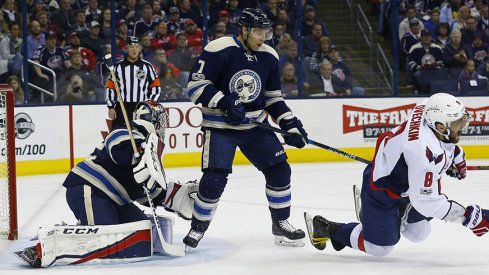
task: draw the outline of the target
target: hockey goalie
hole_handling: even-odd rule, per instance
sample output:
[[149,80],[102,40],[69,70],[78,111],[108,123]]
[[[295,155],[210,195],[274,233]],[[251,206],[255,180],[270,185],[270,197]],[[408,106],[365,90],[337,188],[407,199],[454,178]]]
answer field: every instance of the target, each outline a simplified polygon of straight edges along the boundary
[[[66,189],[67,203],[78,221],[78,225],[57,225],[38,228],[38,244],[14,253],[21,259],[34,267],[48,267],[56,264],[109,263],[141,261],[157,253],[175,256],[185,255],[183,246],[171,245],[173,219],[166,217],[149,217],[134,202],[147,206],[152,203],[157,206],[161,206],[185,219],[191,219],[192,213],[193,197],[198,188],[198,181],[191,181],[183,184],[176,182],[166,182],[162,165],[163,140],[167,121],[167,115],[163,106],[153,101],[145,101],[139,103],[136,107],[131,124],[132,135],[141,156],[135,157],[128,129],[122,128],[113,130],[87,159],[77,164],[69,173],[63,184]],[[161,227],[163,235],[157,231]],[[158,240],[161,235],[165,237]]]

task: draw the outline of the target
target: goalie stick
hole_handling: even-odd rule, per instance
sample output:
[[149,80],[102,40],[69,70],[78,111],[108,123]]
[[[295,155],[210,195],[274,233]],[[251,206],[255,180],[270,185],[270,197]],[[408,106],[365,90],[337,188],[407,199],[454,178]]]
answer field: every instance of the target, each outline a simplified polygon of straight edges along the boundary
[[[115,90],[117,95],[117,99],[120,105],[121,105],[121,109],[128,132],[133,149],[135,158],[138,158],[140,155],[137,149],[134,137],[133,138],[131,127],[128,119],[127,114],[122,97],[115,74],[115,70],[113,64],[111,54],[107,54],[104,58],[107,66],[111,73],[111,77],[114,84]],[[152,200],[148,189],[143,185],[143,189],[148,199],[148,202],[152,211],[154,220],[158,235],[163,251],[167,254],[171,256],[176,256],[178,257],[185,256],[185,251],[184,247],[167,243],[164,239],[161,230],[159,223],[157,219],[156,210]]]
[[[321,143],[315,141],[310,139],[308,139],[308,144],[314,145],[316,146],[338,154],[351,159],[367,164],[371,164],[371,161],[365,159],[358,156],[341,150]],[[270,130],[283,135],[291,135],[293,134],[286,131],[279,128],[277,128],[269,124],[260,122],[253,120],[249,119],[251,123],[256,125]],[[468,171],[469,170],[489,170],[489,166],[467,166]]]

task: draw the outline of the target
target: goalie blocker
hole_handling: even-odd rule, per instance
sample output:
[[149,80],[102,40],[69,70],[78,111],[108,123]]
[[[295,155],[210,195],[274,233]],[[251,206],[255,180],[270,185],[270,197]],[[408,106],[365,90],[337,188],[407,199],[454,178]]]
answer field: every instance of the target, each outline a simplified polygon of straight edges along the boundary
[[[93,264],[97,263],[104,264],[135,262],[145,260],[155,254],[166,254],[161,248],[155,224],[150,220],[114,225],[83,226],[58,225],[42,227],[38,229],[38,242],[36,245],[14,253],[19,258],[33,267],[47,267],[55,265],[73,265],[87,263]],[[165,241],[171,244],[173,237],[173,229],[174,219],[170,217],[158,216],[157,219],[160,225]]]

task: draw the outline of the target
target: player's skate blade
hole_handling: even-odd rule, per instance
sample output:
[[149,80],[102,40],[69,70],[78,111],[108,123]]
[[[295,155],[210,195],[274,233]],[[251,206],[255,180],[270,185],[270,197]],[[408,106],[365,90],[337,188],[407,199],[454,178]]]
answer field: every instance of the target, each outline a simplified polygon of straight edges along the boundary
[[183,240],[183,241],[186,246],[185,250],[186,250],[187,253],[190,249],[191,248],[196,248],[198,245],[204,234],[205,233],[201,232],[195,231],[191,229],[188,234],[187,234]]
[[300,247],[305,246],[303,239],[305,237],[305,233],[301,230],[294,227],[286,220],[279,221],[273,221],[272,226],[272,234],[275,236],[274,239],[275,244],[283,246]]
[[29,264],[32,267],[38,268],[41,267],[41,259],[37,257],[37,253],[36,246],[31,246],[33,247],[28,247],[26,248],[22,251],[18,251],[14,252],[14,255],[24,262]]

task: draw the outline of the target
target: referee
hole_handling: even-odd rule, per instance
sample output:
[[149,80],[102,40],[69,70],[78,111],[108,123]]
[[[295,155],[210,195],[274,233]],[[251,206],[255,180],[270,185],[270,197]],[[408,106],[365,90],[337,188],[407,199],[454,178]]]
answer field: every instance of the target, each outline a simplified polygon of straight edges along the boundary
[[[146,100],[151,100],[158,101],[161,93],[160,81],[151,63],[140,58],[140,54],[141,48],[139,39],[134,36],[129,36],[126,41],[126,45],[127,55],[125,59],[118,62],[115,66],[115,72],[120,91],[129,120],[132,120],[132,115],[138,102]],[[108,115],[112,122],[112,129],[118,128],[125,125],[124,119],[120,105],[118,101],[113,80],[109,78],[106,87]]]

